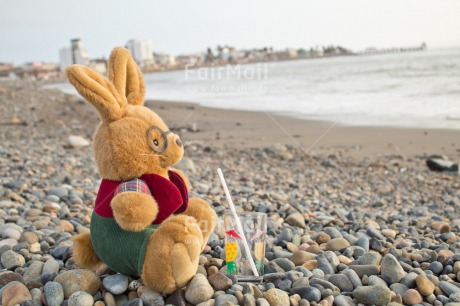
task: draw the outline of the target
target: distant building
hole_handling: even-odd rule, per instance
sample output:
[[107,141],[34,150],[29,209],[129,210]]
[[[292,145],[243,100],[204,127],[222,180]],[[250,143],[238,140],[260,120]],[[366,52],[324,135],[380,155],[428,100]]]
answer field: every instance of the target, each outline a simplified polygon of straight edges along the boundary
[[0,63],[0,79],[15,79],[16,77],[15,71],[15,67],[13,64],[5,63]]
[[194,66],[199,64],[200,62],[201,57],[196,55],[180,55],[176,57],[176,63],[181,66]]
[[132,39],[127,42],[126,47],[130,52],[133,58],[141,67],[145,65],[151,65],[154,61],[152,42],[148,41],[136,40]]
[[172,67],[176,65],[176,60],[175,56],[171,54],[155,53],[154,52],[153,56],[156,64],[160,65],[164,67]]
[[91,60],[89,66],[93,68],[102,74],[106,74],[107,72],[108,64],[106,59],[104,58],[100,59],[95,59]]
[[288,48],[282,51],[278,51],[274,52],[274,56],[279,60],[293,59],[298,57],[298,53],[296,49],[292,49]]
[[52,79],[58,77],[59,66],[55,63],[34,62],[30,62],[22,65],[16,68],[15,71],[16,75],[21,78],[40,80],[47,80]]
[[61,71],[65,71],[66,67],[73,64],[89,65],[90,62],[88,54],[86,50],[82,45],[80,39],[71,39],[71,47],[62,48],[60,51],[60,61],[59,66]]

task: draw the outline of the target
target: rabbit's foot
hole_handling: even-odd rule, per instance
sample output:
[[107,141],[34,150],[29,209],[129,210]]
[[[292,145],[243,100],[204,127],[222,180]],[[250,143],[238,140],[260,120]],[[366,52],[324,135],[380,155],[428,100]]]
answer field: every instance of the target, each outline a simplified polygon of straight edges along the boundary
[[142,279],[147,286],[161,293],[171,293],[176,289],[184,287],[196,272],[203,242],[203,236],[195,218],[184,215],[177,215],[163,222],[157,230],[150,236],[145,256],[142,274]]

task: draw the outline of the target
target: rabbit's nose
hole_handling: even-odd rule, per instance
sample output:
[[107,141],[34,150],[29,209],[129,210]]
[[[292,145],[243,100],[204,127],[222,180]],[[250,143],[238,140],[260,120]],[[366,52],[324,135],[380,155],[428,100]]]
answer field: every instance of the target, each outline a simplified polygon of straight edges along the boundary
[[181,138],[176,138],[176,141],[175,141],[178,146],[181,147],[183,146],[181,145],[183,145],[181,140],[179,139]]

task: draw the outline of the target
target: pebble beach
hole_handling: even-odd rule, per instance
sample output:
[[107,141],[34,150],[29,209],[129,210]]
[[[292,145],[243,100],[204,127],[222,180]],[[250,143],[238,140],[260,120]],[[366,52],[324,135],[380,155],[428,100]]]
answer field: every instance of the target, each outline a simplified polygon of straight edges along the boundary
[[[119,274],[107,268],[95,272],[78,268],[72,257],[72,236],[89,230],[90,218],[100,182],[91,147],[91,135],[98,121],[95,111],[79,97],[43,88],[38,82],[0,82],[0,104],[7,110],[0,113],[0,142],[0,305],[134,306],[191,305],[291,306],[416,305],[460,305],[460,179],[458,173],[432,172],[424,165],[428,154],[446,154],[455,159],[459,158],[457,131],[424,130],[407,132],[421,138],[406,151],[407,139],[395,136],[400,143],[389,147],[386,141],[395,131],[382,129],[383,144],[378,155],[373,146],[343,146],[343,135],[352,129],[343,128],[323,145],[311,148],[301,142],[313,129],[301,135],[302,121],[293,121],[287,129],[298,142],[288,137],[244,134],[236,130],[256,115],[246,112],[231,121],[235,130],[231,138],[225,131],[215,133],[209,114],[190,119],[184,112],[193,112],[195,106],[163,102],[157,111],[184,137],[186,153],[178,168],[188,176],[191,183],[190,194],[207,200],[221,217],[228,207],[216,170],[222,167],[237,210],[262,212],[268,215],[267,241],[262,284],[238,283],[234,276],[227,274],[224,247],[224,227],[221,219],[200,258],[198,270],[188,286],[168,295],[162,295],[144,286],[139,277]],[[431,136],[446,146],[437,151],[424,140]]]

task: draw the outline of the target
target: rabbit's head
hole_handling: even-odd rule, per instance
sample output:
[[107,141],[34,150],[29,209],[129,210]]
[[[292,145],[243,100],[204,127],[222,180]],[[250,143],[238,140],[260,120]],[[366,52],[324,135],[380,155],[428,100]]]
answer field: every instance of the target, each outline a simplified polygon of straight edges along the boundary
[[94,136],[93,144],[97,165],[102,178],[119,181],[132,179],[147,173],[154,173],[167,177],[168,168],[180,161],[184,153],[184,149],[179,137],[169,131],[167,126],[159,115],[143,105],[145,94],[145,84],[139,68],[132,58],[128,50],[122,47],[117,47],[112,51],[109,61],[109,80],[98,72],[86,66],[74,65],[67,68],[67,77],[81,95],[87,99],[97,110],[101,120]]

